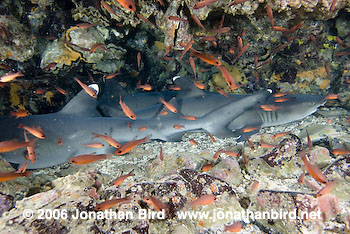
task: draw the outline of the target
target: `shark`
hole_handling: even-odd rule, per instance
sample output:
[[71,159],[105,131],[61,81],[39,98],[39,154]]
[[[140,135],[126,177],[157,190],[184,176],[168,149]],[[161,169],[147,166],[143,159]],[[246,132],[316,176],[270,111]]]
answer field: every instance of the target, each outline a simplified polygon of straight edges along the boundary
[[[24,142],[23,129],[17,127],[21,124],[28,126],[40,126],[44,131],[46,138],[37,140],[35,150],[37,157],[36,163],[28,163],[28,169],[35,169],[49,167],[67,162],[73,157],[78,155],[95,153],[98,154],[112,154],[116,149],[106,145],[102,148],[94,149],[83,146],[97,140],[92,138],[94,133],[107,134],[114,138],[122,144],[135,139],[140,139],[146,137],[153,140],[172,141],[179,141],[184,133],[190,131],[207,131],[218,137],[227,137],[232,135],[232,131],[226,127],[235,119],[260,103],[264,103],[271,94],[269,91],[261,91],[255,94],[245,96],[237,100],[216,107],[194,121],[179,118],[180,113],[163,116],[158,114],[150,117],[137,118],[135,121],[125,117],[104,117],[96,110],[97,100],[89,96],[85,91],[81,91],[61,110],[55,113],[37,115],[33,115],[17,119],[7,116],[0,117],[0,141],[11,140],[16,138]],[[24,157],[26,152],[25,148],[15,150],[1,154],[5,159],[14,165],[21,165],[26,161]],[[170,94],[167,98],[174,103],[177,98]],[[138,130],[142,126],[148,126],[145,131]],[[184,103],[187,97],[185,96],[181,98]],[[175,129],[175,125],[183,127]],[[60,139],[63,144],[57,144]],[[30,136],[30,141],[35,136]]]

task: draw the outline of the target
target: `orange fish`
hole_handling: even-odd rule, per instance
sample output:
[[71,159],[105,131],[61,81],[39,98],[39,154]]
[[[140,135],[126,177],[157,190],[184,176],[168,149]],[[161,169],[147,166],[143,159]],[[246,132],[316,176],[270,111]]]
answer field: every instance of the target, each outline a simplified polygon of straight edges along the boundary
[[284,109],[283,108],[282,106],[278,106],[271,104],[269,105],[260,105],[261,109],[263,109],[265,111],[272,111],[280,109]]
[[32,127],[26,126],[22,124],[19,124],[18,128],[22,128],[26,130],[30,133],[36,137],[41,139],[45,139],[45,135],[43,131],[40,126],[34,127],[34,126]]
[[193,57],[190,56],[189,58],[189,62],[194,74],[195,78],[196,81],[196,70],[195,63]]
[[103,76],[105,79],[111,79],[121,74],[120,72],[116,72],[118,73],[113,73],[107,74]]
[[69,163],[78,165],[82,165],[91,163],[99,160],[103,160],[109,158],[109,155],[105,154],[101,154],[97,155],[94,153],[93,154],[77,155],[79,156],[72,157],[69,161]]
[[207,134],[213,143],[217,142],[216,141],[216,140],[207,130]]
[[169,16],[168,19],[174,21],[178,21],[187,22],[187,19],[185,19],[175,16]]
[[84,144],[84,146],[94,148],[100,148],[104,147],[104,144],[97,142],[92,142],[94,143]]
[[274,96],[272,97],[282,97],[288,95],[288,93],[277,93],[272,95]]
[[311,176],[316,180],[321,183],[328,183],[328,179],[327,178],[317,166],[310,163],[307,158],[306,155],[305,151],[304,150],[300,152],[300,156],[302,160],[304,163],[306,169]]
[[283,132],[274,134],[272,137],[272,139],[273,139],[285,136],[285,135],[290,134],[290,131],[286,131],[288,132]]
[[260,127],[251,127],[249,126],[244,128],[240,131],[244,133],[249,132],[260,129]]
[[267,14],[270,21],[272,27],[274,27],[274,21],[273,14],[270,4],[267,4],[266,7]]
[[332,100],[339,99],[339,95],[335,94],[329,94],[322,100]]
[[217,160],[222,152],[224,151],[222,150],[217,150],[213,157],[213,160]]
[[240,154],[236,152],[227,150],[226,151],[224,150],[221,152],[232,157],[236,157],[240,156]]
[[100,2],[103,7],[110,13],[118,17],[119,17],[116,13],[107,3],[102,0]]
[[198,145],[198,143],[192,138],[189,140],[190,144],[194,145]]
[[165,101],[163,98],[159,98],[159,101],[169,110],[174,113],[177,113],[178,112],[176,108],[173,104],[170,103]]
[[61,88],[57,86],[56,85],[56,90],[63,95],[67,95],[68,93],[68,92]]
[[174,124],[173,127],[175,129],[181,129],[186,127],[183,125],[178,124]]
[[[225,227],[224,232],[240,232],[242,230],[242,226],[241,222],[237,221],[238,222],[234,222],[233,224],[226,226]],[[235,1],[236,3],[236,0]]]
[[312,141],[309,135],[307,130],[306,129],[307,140],[309,149],[313,149],[313,146]]
[[57,143],[59,146],[62,145],[62,137],[60,137],[57,142]]
[[245,154],[243,150],[242,153],[242,160],[245,165],[248,166],[248,159]]
[[217,67],[220,71],[225,79],[226,82],[229,86],[231,90],[233,90],[239,88],[240,86],[235,84],[235,80],[234,79],[231,75],[229,71],[223,66],[217,66]]
[[191,14],[191,17],[196,24],[204,30],[206,30],[204,26],[203,26],[198,18],[193,14]]
[[136,11],[136,7],[134,2],[131,0],[117,0],[118,3],[124,7],[124,8],[134,12]]
[[141,14],[136,14],[138,18],[151,25],[153,29],[154,28],[156,27],[156,25],[155,25],[149,20],[144,16]]
[[167,115],[168,114],[168,110],[165,110],[165,109],[161,111],[160,114],[161,115]]
[[126,196],[128,197],[114,199],[108,200],[105,201],[96,205],[94,209],[96,211],[100,211],[108,209],[116,205],[116,204],[127,203],[131,201],[132,199],[132,197],[130,196]]
[[210,170],[213,166],[215,164],[213,162],[203,165],[202,170],[201,168],[202,172],[206,172]]
[[98,44],[94,44],[89,51],[90,54],[94,53],[98,48],[100,48],[104,50],[104,51],[108,51],[108,50],[104,44],[96,43]]
[[18,73],[9,73],[0,77],[0,82],[8,82],[12,81],[18,77],[21,77],[25,75],[20,71],[16,72]]
[[193,7],[193,9],[199,9],[204,7],[210,5],[210,4],[215,2],[219,0],[202,0],[204,1],[197,2]]
[[328,182],[328,184],[317,192],[315,196],[316,198],[324,195],[331,191],[335,184],[336,184],[336,180]]
[[213,56],[213,55],[197,52],[193,50],[191,50],[191,53],[198,58],[207,63],[213,65],[219,66],[221,65],[221,61]]
[[202,195],[202,196],[195,200],[191,201],[191,206],[196,207],[194,206],[207,205],[211,204],[216,200],[216,196],[214,195]]
[[229,95],[228,93],[221,89],[221,88],[218,87],[216,88],[218,92],[219,93],[226,97],[227,98],[231,99],[232,100],[234,99],[230,96]]
[[333,12],[335,9],[336,5],[338,1],[339,0],[333,0],[330,7],[330,12]]
[[184,48],[179,59],[179,61],[180,63],[183,57],[186,53],[192,46],[194,42],[192,39],[188,44],[184,45]]
[[214,29],[216,30],[211,30],[210,33],[226,33],[230,31],[232,29],[229,27],[221,27],[223,28]]
[[181,116],[178,118],[189,120],[195,120],[198,118],[195,116],[189,115],[187,116]]
[[151,91],[152,90],[152,86],[148,84],[141,85],[139,82],[137,85],[137,88],[142,89],[145,91]]
[[158,198],[150,196],[151,197],[147,197],[143,200],[147,203],[154,206],[157,211],[160,211],[164,209],[168,209],[168,204],[161,202]]
[[134,176],[134,172],[133,170],[131,171],[127,174],[121,176],[111,182],[112,185],[118,186],[126,179],[130,176]]
[[97,98],[97,94],[96,93],[93,89],[89,87],[78,79],[78,78],[75,77],[74,79],[86,92],[87,93],[92,97],[95,98]]
[[74,25],[80,29],[84,29],[96,26],[99,24],[82,23],[78,23],[80,24]]
[[16,171],[12,171],[10,172],[0,172],[0,182],[2,182],[14,179],[20,177],[28,177],[33,173],[28,171],[20,173]]
[[[30,163],[35,163],[36,159],[36,155],[34,149],[34,145],[28,145],[27,148],[27,155],[25,155],[25,159],[29,160],[32,162]],[[24,136],[25,142],[30,142],[27,136],[26,131],[24,131]]]
[[148,136],[138,140],[133,140],[128,142],[124,144],[118,149],[113,153],[116,155],[122,155],[127,153],[134,148],[138,146],[138,145],[146,142],[149,141],[149,137]]
[[137,65],[139,71],[141,67],[141,54],[139,51],[137,54]]
[[303,170],[303,171],[299,178],[298,179],[298,184],[302,184],[304,182],[305,176],[305,170]]
[[51,63],[50,63],[43,68],[42,70],[46,71],[44,70],[50,70],[50,69],[55,67],[57,64],[58,63],[53,62]]
[[136,120],[136,116],[132,110],[123,102],[121,96],[120,97],[119,103],[122,109],[126,116],[133,120]]
[[194,85],[198,88],[202,90],[203,90],[207,87],[202,83],[198,82],[194,82]]
[[236,56],[232,62],[233,63],[237,62],[240,57],[247,51],[250,45],[250,43],[247,43],[240,51]]
[[163,161],[164,157],[162,147],[160,147],[160,154],[159,155],[160,161]]
[[295,98],[281,97],[277,98],[276,99],[275,97],[274,102],[279,103],[285,102],[288,101],[295,100]]
[[279,147],[279,145],[264,143],[260,143],[260,146],[263,148],[275,148]]
[[105,135],[94,133],[93,134],[93,138],[97,138],[97,137],[102,139],[108,143],[113,147],[115,148],[119,148],[121,145],[120,143],[110,136],[109,135]]
[[23,109],[20,109],[14,112],[12,112],[11,111],[10,116],[15,116],[17,118],[22,118],[28,116],[29,113],[27,113],[29,112]]
[[238,49],[241,50],[242,50],[243,46],[243,41],[241,37],[239,36],[237,36],[237,41]]
[[139,127],[139,131],[144,131],[148,128],[144,125],[143,125]]
[[26,172],[27,167],[28,163],[28,161],[25,161],[17,170],[16,172],[18,173],[22,173]]
[[342,148],[339,148],[332,150],[332,154],[337,156],[339,155],[343,155],[350,154],[350,150],[348,149]]

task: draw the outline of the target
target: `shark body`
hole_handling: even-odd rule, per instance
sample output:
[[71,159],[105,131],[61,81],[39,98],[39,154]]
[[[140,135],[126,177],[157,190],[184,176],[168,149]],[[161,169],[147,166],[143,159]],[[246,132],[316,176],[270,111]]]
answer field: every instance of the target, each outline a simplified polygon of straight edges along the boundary
[[[20,119],[15,119],[11,117],[0,117],[0,141],[9,140],[16,138],[24,142],[23,133],[23,129],[18,128],[19,123],[29,126],[41,126],[47,138],[38,140],[35,149],[37,159],[34,164],[28,163],[28,169],[32,169],[48,167],[66,162],[71,158],[77,155],[95,153],[97,154],[112,153],[116,150],[106,145],[102,148],[94,149],[83,146],[97,140],[92,138],[93,133],[108,134],[123,144],[134,139],[139,139],[147,136],[151,139],[157,139],[167,141],[175,141],[180,140],[183,133],[189,131],[201,131],[206,130],[219,137],[229,136],[232,132],[227,129],[228,124],[234,119],[256,105],[257,103],[262,102],[269,96],[269,92],[260,92],[256,94],[247,96],[239,100],[217,108],[194,121],[179,118],[178,114],[170,114],[167,116],[159,116],[151,118],[141,118],[134,121],[127,118],[113,117],[101,117],[96,110],[96,100],[87,95],[83,90],[60,111],[56,113],[30,116]],[[5,153],[2,156],[11,163],[20,165],[25,162],[24,156],[26,152],[25,148]],[[148,126],[144,132],[138,129],[142,126]],[[175,124],[185,126],[180,129],[174,128]],[[59,139],[62,139],[62,146],[57,143]],[[131,128],[127,125],[131,123]],[[31,135],[31,139],[35,138]]]

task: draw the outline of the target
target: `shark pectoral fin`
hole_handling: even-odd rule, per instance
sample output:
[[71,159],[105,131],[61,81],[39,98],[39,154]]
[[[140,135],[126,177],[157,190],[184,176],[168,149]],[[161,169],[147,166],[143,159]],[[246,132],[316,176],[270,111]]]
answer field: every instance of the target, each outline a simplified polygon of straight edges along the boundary
[[183,137],[184,132],[178,132],[180,133],[175,133],[169,136],[167,136],[165,140],[167,141],[178,142],[182,140],[182,135]]
[[92,117],[99,117],[101,116],[99,112],[97,111],[96,106],[97,102],[95,98],[90,97],[84,90],[82,90],[72,99],[56,114],[71,115],[77,116]]

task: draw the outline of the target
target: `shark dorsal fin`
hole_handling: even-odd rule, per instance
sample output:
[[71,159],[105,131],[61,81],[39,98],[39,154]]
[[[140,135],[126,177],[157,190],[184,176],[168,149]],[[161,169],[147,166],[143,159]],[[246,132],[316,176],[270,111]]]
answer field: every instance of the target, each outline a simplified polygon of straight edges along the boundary
[[174,80],[175,85],[180,87],[181,89],[181,90],[177,96],[178,99],[181,99],[191,97],[201,96],[205,94],[205,92],[194,85],[193,81],[185,77],[175,77]]
[[59,114],[90,117],[97,117],[101,116],[96,109],[96,103],[97,103],[96,99],[90,96],[83,90],[81,90],[78,94],[65,105],[58,113]]

